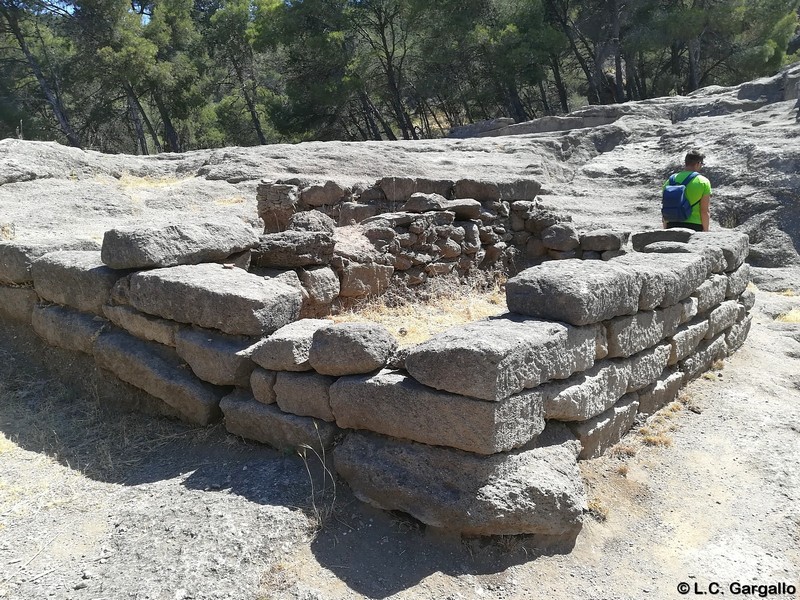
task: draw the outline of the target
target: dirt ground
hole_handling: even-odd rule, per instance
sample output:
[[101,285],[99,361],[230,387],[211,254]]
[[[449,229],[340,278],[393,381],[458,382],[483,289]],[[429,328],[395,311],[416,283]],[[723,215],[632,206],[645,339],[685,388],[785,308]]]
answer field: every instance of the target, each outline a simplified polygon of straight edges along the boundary
[[[433,534],[406,516],[375,511],[355,500],[342,485],[333,490],[317,458],[285,456],[226,434],[220,426],[197,431],[165,419],[104,411],[90,398],[76,395],[54,381],[23,369],[13,355],[0,356],[0,598],[17,600],[58,599],[245,599],[432,598],[679,599],[678,584],[688,583],[690,593],[722,591],[726,596],[759,598],[758,589],[738,594],[736,585],[800,586],[800,322],[800,296],[758,292],[753,329],[745,346],[716,370],[690,384],[678,401],[632,432],[607,456],[581,464],[589,488],[590,508],[583,530],[570,547],[545,545],[527,536],[459,540]],[[800,598],[797,592],[768,597]]]

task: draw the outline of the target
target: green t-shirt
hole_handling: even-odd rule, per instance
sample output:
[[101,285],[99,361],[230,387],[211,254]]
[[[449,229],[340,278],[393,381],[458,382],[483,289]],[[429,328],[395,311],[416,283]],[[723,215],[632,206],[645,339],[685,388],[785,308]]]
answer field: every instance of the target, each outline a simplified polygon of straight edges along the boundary
[[[700,209],[700,200],[707,195],[711,196],[712,190],[710,181],[702,175],[698,174],[689,184],[685,193],[688,200],[692,206],[692,213],[684,222],[702,225]],[[681,184],[683,181],[692,171],[684,170],[677,174],[675,180],[677,184]],[[661,188],[668,186],[668,180]]]

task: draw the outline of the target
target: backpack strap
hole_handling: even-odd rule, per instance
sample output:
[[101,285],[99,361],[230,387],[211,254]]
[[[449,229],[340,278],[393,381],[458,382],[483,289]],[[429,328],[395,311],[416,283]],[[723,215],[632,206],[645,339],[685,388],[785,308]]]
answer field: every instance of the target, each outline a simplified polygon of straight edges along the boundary
[[[694,171],[687,175],[681,184],[685,187],[688,187],[692,180],[696,178],[700,174]],[[702,199],[701,195],[701,199],[694,203],[690,203],[690,206],[693,207],[697,205]]]

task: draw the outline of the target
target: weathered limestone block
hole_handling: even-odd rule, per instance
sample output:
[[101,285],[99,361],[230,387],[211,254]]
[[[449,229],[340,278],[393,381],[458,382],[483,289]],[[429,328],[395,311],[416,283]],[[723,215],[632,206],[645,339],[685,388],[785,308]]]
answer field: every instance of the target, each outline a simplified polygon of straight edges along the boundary
[[358,203],[356,202],[344,202],[340,204],[338,224],[342,226],[350,225],[354,223],[360,223],[369,218],[377,215],[380,209],[376,206]]
[[678,363],[678,367],[684,374],[684,381],[688,381],[698,376],[702,373],[710,369],[714,362],[725,357],[727,352],[727,347],[724,334],[720,334],[714,339],[702,341],[694,353],[689,356]]
[[193,372],[201,379],[214,385],[248,387],[250,380],[250,376],[256,365],[250,360],[253,343],[252,339],[242,336],[229,336],[210,330],[184,327],[175,335],[176,349],[179,356],[188,363]]
[[611,263],[635,273],[641,280],[641,293],[639,299],[639,310],[645,310],[671,306],[690,296],[705,280],[708,274],[707,263],[702,256],[694,254],[662,256],[658,254],[630,253],[612,260]]
[[36,260],[31,267],[35,290],[42,299],[99,315],[103,315],[103,306],[110,297],[111,290],[122,274],[108,267],[102,262],[98,251],[61,251],[47,254]]
[[724,273],[727,267],[727,262],[721,247],[709,243],[700,237],[694,237],[684,246],[689,252],[703,256],[706,260],[708,274],[720,274]]
[[27,324],[31,324],[31,315],[34,308],[39,299],[38,295],[32,288],[12,287],[0,286],[0,318]]
[[630,365],[630,378],[628,384],[627,392],[635,392],[645,387],[656,380],[660,374],[667,365],[669,358],[671,349],[671,345],[667,343],[663,343],[649,350],[640,353],[624,360]]
[[461,246],[455,241],[451,239],[439,239],[436,243],[440,250],[442,259],[452,259],[458,257],[462,252]]
[[611,407],[626,393],[631,375],[628,361],[603,361],[596,364],[589,370],[576,374],[565,380],[546,383],[533,390],[543,396],[545,418],[549,420],[570,421],[585,421],[602,413]]
[[616,404],[603,413],[587,421],[570,424],[570,428],[581,444],[582,448],[578,458],[583,460],[600,456],[609,448],[621,440],[633,425],[639,405],[638,394],[626,394]]
[[314,267],[299,270],[298,274],[302,285],[308,295],[310,301],[318,305],[328,305],[334,301],[339,295],[340,287],[340,282],[338,277],[334,271],[329,267]]
[[333,256],[334,246],[334,236],[327,232],[287,230],[282,232],[262,235],[259,239],[258,244],[253,251],[252,262],[254,266],[277,268],[292,268],[328,264]]
[[657,381],[650,385],[638,391],[639,403],[638,413],[645,415],[651,415],[667,404],[675,400],[683,384],[683,373],[679,371],[673,371],[665,369]]
[[364,297],[381,294],[388,288],[391,277],[395,270],[391,265],[371,264],[361,264],[347,261],[343,266],[340,273],[340,297]]
[[36,305],[33,310],[31,321],[34,331],[46,342],[50,345],[87,354],[92,354],[95,341],[108,323],[105,319],[96,316],[55,305],[50,306]]
[[580,239],[576,230],[571,224],[565,223],[558,223],[544,229],[541,234],[542,242],[547,249],[565,252],[572,251],[579,247],[580,243]]
[[270,181],[264,181],[257,186],[257,206],[258,214],[265,223],[265,233],[274,233],[286,230],[290,218],[298,210],[299,196],[300,190],[296,185],[280,184]]
[[407,371],[418,381],[430,387],[485,400],[496,401],[554,378],[562,379],[591,367],[598,352],[598,339],[602,339],[601,326],[575,328],[561,323],[521,319],[509,316],[473,323],[452,328],[410,349],[406,362]]
[[333,234],[335,230],[336,224],[334,220],[324,213],[317,210],[306,210],[295,213],[291,217],[287,225],[287,229],[300,231],[319,232]]
[[524,392],[499,402],[487,402],[431,389],[400,372],[385,370],[375,375],[342,377],[330,389],[331,406],[338,425],[344,428],[363,429],[432,445],[447,446],[481,454],[491,454],[519,447],[534,439],[544,428],[541,399],[537,393]]
[[509,311],[529,316],[562,321],[575,325],[586,325],[637,312],[642,284],[641,279],[637,274],[610,262],[602,263],[574,259],[555,262],[548,262],[525,270],[507,282],[506,294]]
[[31,265],[36,259],[51,252],[62,251],[96,251],[100,249],[100,245],[96,242],[89,240],[47,240],[49,241],[31,242],[0,241],[0,284],[23,284],[32,282]]
[[141,339],[156,342],[173,347],[176,345],[175,337],[181,326],[176,322],[149,315],[138,311],[128,305],[111,305],[105,304],[102,309],[106,318],[114,324]]
[[458,221],[453,224],[464,229],[465,236],[461,244],[464,253],[469,254],[473,254],[477,252],[481,249],[480,234],[480,229],[476,222],[469,221]]
[[698,299],[698,312],[702,313],[721,304],[725,299],[726,292],[728,285],[728,278],[723,275],[713,275],[697,288],[691,295]]
[[285,371],[306,371],[312,368],[308,361],[309,351],[314,333],[319,329],[333,324],[330,320],[320,319],[302,319],[286,325],[259,343],[253,350],[251,358],[257,364],[268,370]]
[[694,236],[692,240],[692,244],[715,246],[722,250],[726,263],[725,271],[730,273],[737,269],[744,263],[749,251],[749,239],[747,234],[732,230],[717,231],[705,232],[701,235]]
[[402,177],[385,177],[377,182],[377,187],[382,190],[387,200],[391,202],[404,202],[413,194],[418,191],[416,180],[412,178]]
[[709,313],[708,317],[709,327],[705,337],[707,340],[715,337],[720,333],[734,324],[737,319],[739,305],[737,301],[733,300],[729,300],[724,302]]
[[745,290],[739,298],[739,302],[745,309],[748,313],[752,309],[755,303],[755,293],[749,290]]
[[671,242],[679,242],[686,243],[695,233],[693,230],[681,228],[673,228],[671,229],[662,229],[633,233],[630,238],[634,250],[640,252],[642,251],[644,247],[654,242],[660,242],[664,241]]
[[708,330],[709,324],[707,318],[700,318],[680,328],[674,335],[670,341],[671,347],[671,351],[668,364],[673,365],[690,355],[697,347],[704,338]]
[[727,349],[727,354],[730,355],[741,347],[745,342],[751,326],[753,318],[752,315],[746,315],[743,320],[740,321],[731,326],[725,333],[725,338]]
[[258,235],[249,225],[237,219],[226,222],[182,223],[159,226],[129,226],[117,227],[105,232],[101,253],[102,262],[114,269],[138,269],[220,261],[234,254],[245,251],[256,246],[258,242]]
[[246,390],[237,390],[222,399],[220,407],[224,414],[226,430],[235,435],[267,444],[281,451],[293,451],[304,446],[309,446],[319,453],[332,448],[339,429],[333,424],[317,419],[284,413],[276,404],[266,404],[256,401]]
[[684,308],[680,303],[667,308],[651,311],[642,311],[633,315],[620,317],[604,322],[608,344],[608,357],[627,357],[653,346],[665,337],[672,334],[682,322],[685,313]]
[[183,362],[173,349],[153,342],[142,341],[124,332],[102,332],[94,346],[95,359],[99,367],[108,370],[124,381],[133,385],[162,400],[179,411],[183,419],[193,424],[206,425],[219,419],[219,403],[227,388],[222,388],[203,382],[183,366]]
[[601,253],[607,251],[612,251],[619,250],[626,241],[630,234],[629,232],[623,232],[606,229],[599,229],[583,233],[580,237],[580,247],[585,251],[591,251]]
[[411,195],[409,199],[402,208],[403,211],[415,213],[422,213],[430,211],[452,211],[455,215],[457,219],[467,220],[480,218],[481,210],[481,203],[473,199],[465,198],[454,200],[449,200],[443,196],[435,193],[429,194],[417,192]]
[[329,391],[336,378],[312,372],[304,373],[278,372],[276,378],[274,389],[278,406],[285,412],[301,416],[314,417],[332,423],[335,419],[331,409]]
[[322,184],[314,184],[304,187],[300,192],[300,200],[302,204],[312,207],[316,207],[335,204],[341,201],[348,192],[347,188],[333,181],[328,180]]
[[335,376],[368,373],[384,367],[390,357],[397,348],[398,342],[383,326],[373,323],[339,323],[319,328],[314,332],[308,359],[310,364],[318,373]]
[[744,293],[750,281],[750,264],[744,263],[737,270],[728,273],[727,280],[726,299],[733,299],[738,297]]
[[277,402],[276,394],[274,388],[277,376],[277,372],[271,371],[256,367],[251,374],[250,381],[250,385],[254,398],[258,401],[265,404],[271,404]]
[[175,321],[194,324],[208,328],[215,328],[232,335],[245,335],[256,337],[271,333],[298,318],[302,299],[300,291],[282,282],[257,276],[238,269],[226,269],[219,265],[209,263],[195,266],[180,266],[136,273],[130,276],[128,298],[132,306],[141,311]]
[[334,450],[334,467],[359,499],[384,510],[401,510],[432,527],[474,535],[508,535],[530,533],[558,536],[573,535],[579,530],[586,499],[573,450],[564,444],[489,456],[479,456],[461,451],[406,442],[373,434],[352,432]]
[[692,250],[688,247],[686,243],[674,241],[656,241],[648,244],[641,249],[640,252],[647,253],[670,254],[687,254],[692,253]]
[[462,179],[455,182],[454,187],[454,197],[460,199],[467,198],[476,200],[480,202],[485,203],[501,200],[501,192],[499,187],[496,183],[480,181],[469,179]]

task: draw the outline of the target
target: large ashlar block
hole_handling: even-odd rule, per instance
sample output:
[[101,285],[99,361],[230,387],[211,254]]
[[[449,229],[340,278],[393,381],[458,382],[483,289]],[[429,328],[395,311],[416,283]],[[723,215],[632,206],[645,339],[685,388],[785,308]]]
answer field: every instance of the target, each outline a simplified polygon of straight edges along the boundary
[[651,311],[643,311],[631,316],[618,317],[604,323],[608,344],[608,357],[627,357],[654,346],[665,337],[672,334],[681,323],[689,312],[683,304],[679,303],[668,308]]
[[108,370],[124,381],[133,385],[162,400],[179,411],[183,419],[193,424],[206,425],[217,420],[220,416],[219,403],[227,390],[202,381],[185,368],[183,362],[173,349],[156,343],[140,340],[124,332],[103,332],[97,339],[94,346],[95,359],[99,367]]
[[599,322],[623,315],[633,314],[637,311],[642,284],[641,279],[636,273],[616,266],[613,262],[584,261],[576,259],[547,262],[525,270],[508,281],[506,287],[506,296],[508,307],[511,312],[529,316],[566,322],[573,325],[585,325]]
[[581,444],[582,448],[578,459],[587,459],[600,456],[610,447],[620,441],[633,425],[639,404],[638,394],[626,394],[614,406],[601,414],[587,421],[570,424],[570,428]]
[[561,323],[520,318],[512,315],[455,327],[410,349],[404,365],[412,377],[429,387],[476,398],[493,401],[500,400],[527,388],[531,388],[551,379],[563,379],[578,371],[583,371],[591,367],[599,353],[598,348],[605,351],[605,339],[603,326],[574,327]]
[[670,341],[671,348],[670,352],[669,365],[675,365],[678,361],[682,360],[691,354],[705,337],[708,330],[708,318],[699,317],[692,322],[680,328],[673,336]]
[[330,389],[331,406],[338,425],[343,428],[363,429],[433,445],[447,446],[480,454],[491,454],[519,447],[534,439],[544,428],[541,397],[536,392],[525,392],[498,402],[489,402],[429,389],[401,372],[386,370],[375,375],[342,377]]
[[601,361],[592,368],[584,372],[576,374],[566,380],[546,383],[532,391],[543,397],[545,418],[549,420],[570,421],[584,421],[604,412],[616,403],[626,392],[630,379],[630,365],[628,360]]
[[739,312],[739,303],[735,300],[730,300],[724,302],[710,312],[708,317],[709,327],[705,337],[709,339],[716,337],[718,334],[727,329],[736,322]]
[[309,352],[314,334],[318,329],[332,324],[331,320],[319,319],[302,319],[282,327],[257,345],[254,349],[251,360],[268,370],[289,371],[306,371],[312,368],[308,361]]
[[745,290],[739,297],[738,301],[743,308],[748,312],[754,307],[755,303],[755,293],[749,290]]
[[222,399],[220,406],[225,418],[225,427],[232,434],[267,444],[281,451],[294,451],[307,446],[320,453],[332,447],[339,432],[338,428],[333,424],[317,419],[284,413],[276,404],[266,404],[256,401],[246,390],[238,390]]
[[653,348],[633,356],[626,360],[630,366],[630,378],[628,384],[627,392],[632,392],[637,391],[656,381],[663,370],[667,365],[670,356],[671,346],[669,343],[663,343]]
[[96,242],[89,240],[44,240],[29,242],[0,241],[0,283],[7,284],[23,284],[32,282],[31,266],[36,259],[51,252],[71,250],[78,251],[96,251],[100,249],[100,245]]
[[678,367],[684,374],[684,380],[688,381],[698,376],[711,368],[715,361],[719,360],[725,357],[727,353],[727,347],[724,333],[712,339],[701,342],[695,352],[683,360],[678,363]]
[[725,333],[725,338],[728,355],[732,354],[742,346],[746,340],[748,334],[752,323],[753,315],[746,315],[743,320],[740,321],[731,326]]
[[610,263],[635,273],[641,281],[641,290],[638,299],[638,310],[650,310],[660,307],[669,307],[689,297],[706,279],[708,272],[708,265],[703,256],[695,254],[664,254],[630,253],[610,260]]
[[683,384],[683,373],[679,371],[673,371],[665,369],[657,381],[650,385],[642,389],[638,392],[639,404],[638,410],[640,414],[647,415],[651,415],[667,404],[675,400]]
[[633,233],[630,238],[633,247],[635,251],[640,252],[648,245],[657,242],[673,242],[686,243],[695,233],[693,230],[681,228],[673,228],[671,229],[659,229]]
[[750,265],[744,263],[737,269],[727,274],[727,282],[726,299],[733,299],[737,298],[744,293],[750,281]]
[[12,287],[8,287],[0,285],[0,319],[5,319],[25,324],[31,324],[31,317],[34,307],[39,299],[38,295],[32,288]]
[[274,388],[277,403],[282,411],[300,416],[314,417],[331,423],[335,420],[330,403],[330,389],[336,378],[312,372],[305,373],[279,372],[276,377]]
[[127,305],[107,305],[103,306],[103,312],[106,318],[119,327],[127,331],[136,337],[144,340],[157,342],[172,347],[176,346],[175,337],[181,327],[178,323],[143,313]]
[[100,251],[60,251],[47,254],[39,258],[32,264],[31,269],[35,290],[42,299],[74,308],[80,311],[103,315],[103,305],[110,299],[111,290],[122,274],[106,266],[100,259]]
[[177,354],[187,362],[194,373],[201,379],[214,385],[248,387],[250,380],[250,376],[256,365],[250,359],[254,340],[243,336],[230,336],[206,329],[184,327],[176,334],[175,341]]
[[374,323],[346,323],[330,324],[317,329],[313,334],[312,342],[308,352],[308,361],[312,368],[322,374],[336,376],[367,373],[384,367],[398,346],[397,341],[384,326]]
[[744,262],[749,252],[749,239],[747,234],[731,230],[705,232],[701,235],[694,235],[689,245],[702,245],[715,246],[721,249],[726,263],[725,271],[729,273],[738,269]]
[[78,351],[87,354],[92,354],[95,341],[108,323],[105,319],[92,314],[84,313],[56,305],[49,306],[37,305],[33,310],[31,322],[35,332],[48,344],[68,350]]
[[277,376],[277,372],[263,369],[256,367],[251,374],[250,385],[254,398],[258,401],[265,404],[271,404],[276,402],[277,400],[274,388]]
[[131,305],[138,310],[171,320],[219,330],[232,335],[243,335],[258,337],[271,333],[298,318],[302,301],[301,293],[298,289],[280,281],[259,277],[239,269],[229,269],[217,264],[208,263],[194,266],[179,266],[136,273],[130,276],[128,299]]
[[335,244],[333,234],[325,231],[304,231],[289,230],[280,232],[261,235],[252,256],[253,264],[260,267],[293,268],[328,264],[332,258]]
[[567,445],[556,445],[505,454],[480,456],[456,450],[406,442],[369,433],[351,432],[334,450],[335,469],[359,499],[384,510],[401,510],[432,527],[472,535],[542,534],[551,536],[574,535],[580,529],[586,499],[573,449]]
[[258,235],[249,225],[237,219],[225,222],[183,223],[158,226],[127,226],[114,228],[105,233],[102,248],[102,261],[112,269],[138,269],[162,267],[220,261],[232,255],[255,247],[258,243]]
[[713,275],[697,288],[692,294],[698,301],[698,312],[703,313],[721,304],[725,299],[728,286],[728,277],[724,275]]

